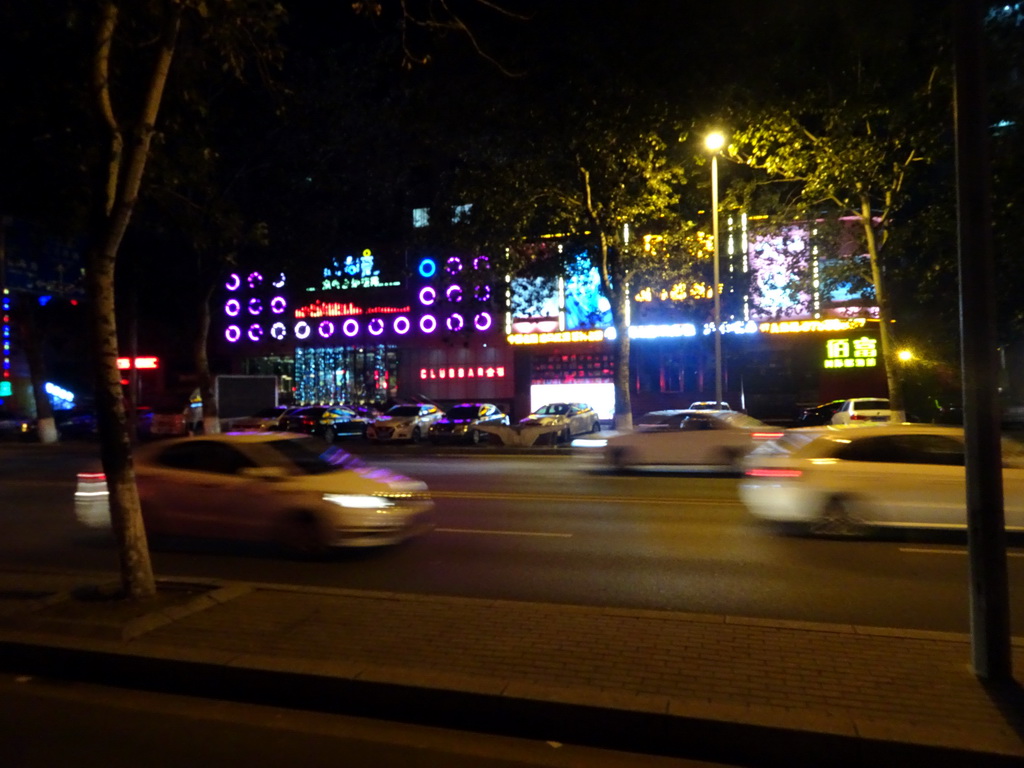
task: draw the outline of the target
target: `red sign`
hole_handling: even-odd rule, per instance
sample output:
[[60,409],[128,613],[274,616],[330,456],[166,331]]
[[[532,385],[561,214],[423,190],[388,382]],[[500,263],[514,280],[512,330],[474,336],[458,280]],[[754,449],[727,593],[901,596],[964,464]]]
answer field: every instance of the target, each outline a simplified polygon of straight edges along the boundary
[[133,367],[139,370],[150,370],[157,369],[159,365],[157,357],[136,357],[132,366],[132,359],[127,357],[119,357],[117,360],[117,366],[119,370],[127,370]]

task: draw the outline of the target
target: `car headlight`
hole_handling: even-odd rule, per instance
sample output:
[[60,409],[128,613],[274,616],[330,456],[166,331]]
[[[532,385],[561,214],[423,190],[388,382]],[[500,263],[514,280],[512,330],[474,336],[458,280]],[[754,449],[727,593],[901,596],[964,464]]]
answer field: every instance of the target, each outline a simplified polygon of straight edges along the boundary
[[606,447],[608,442],[606,438],[576,438],[571,443],[571,447],[575,448],[598,449]]
[[394,506],[394,502],[386,498],[371,495],[349,494],[323,494],[323,500],[346,508],[359,509],[365,509],[386,508]]

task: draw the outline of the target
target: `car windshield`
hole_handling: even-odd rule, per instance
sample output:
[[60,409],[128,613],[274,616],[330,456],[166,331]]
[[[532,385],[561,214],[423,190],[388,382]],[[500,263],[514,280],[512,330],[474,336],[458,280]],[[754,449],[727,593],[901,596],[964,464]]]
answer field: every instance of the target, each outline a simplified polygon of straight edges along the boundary
[[465,405],[453,407],[448,413],[448,418],[453,419],[474,419],[478,417],[480,412],[480,406],[473,406]]
[[419,414],[420,410],[419,406],[413,406],[405,405],[403,406],[395,406],[387,411],[387,415],[392,416],[400,416],[404,417],[411,416],[416,416]]
[[570,407],[566,404],[550,404],[542,407],[535,412],[539,415],[564,415],[568,413]]
[[874,400],[855,401],[852,407],[856,410],[889,410],[889,400],[878,399]]
[[304,474],[320,474],[341,469],[362,466],[362,462],[357,458],[336,447],[328,447],[325,451],[323,440],[311,437],[276,440],[265,443],[266,447],[270,449],[268,465],[281,467]]

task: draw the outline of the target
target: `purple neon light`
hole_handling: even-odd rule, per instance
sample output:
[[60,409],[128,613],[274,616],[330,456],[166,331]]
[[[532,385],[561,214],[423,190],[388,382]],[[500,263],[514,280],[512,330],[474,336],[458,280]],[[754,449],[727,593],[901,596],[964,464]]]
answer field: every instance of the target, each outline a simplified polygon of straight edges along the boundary
[[393,328],[396,333],[400,335],[404,335],[410,330],[411,324],[409,319],[405,316],[397,316],[393,323]]
[[437,321],[435,317],[431,315],[423,315],[420,319],[419,324],[420,330],[424,333],[429,334],[434,332],[437,327]]
[[275,322],[271,327],[270,333],[273,338],[280,341],[285,338],[287,331],[283,322]]
[[241,338],[241,329],[236,325],[229,325],[225,331],[225,337],[228,342],[235,343]]
[[453,332],[459,332],[464,328],[465,324],[464,318],[459,313],[454,313],[447,318],[446,324],[449,330]]
[[311,332],[311,327],[308,322],[303,320],[295,324],[294,329],[295,337],[301,340],[308,338]]
[[491,297],[491,287],[488,285],[477,285],[474,289],[474,295],[477,301],[484,302],[488,301]]
[[437,297],[437,292],[433,287],[427,286],[420,290],[419,295],[420,303],[426,306],[429,306],[433,304]]
[[333,335],[335,330],[334,323],[328,320],[320,321],[318,328],[318,332],[321,337],[326,339]]
[[253,298],[249,299],[248,306],[248,310],[250,314],[255,315],[259,315],[263,310],[263,306],[262,301],[258,298]]
[[277,296],[271,299],[270,305],[271,311],[275,314],[281,314],[286,310],[287,302],[285,298],[281,296]]
[[228,316],[237,317],[241,310],[240,302],[236,299],[232,298],[225,303],[225,312]]
[[231,273],[225,285],[226,289],[230,291],[234,291],[238,289],[241,284],[241,280],[240,276],[236,273]]
[[474,327],[479,331],[486,331],[492,326],[493,322],[491,314],[487,312],[479,312],[474,319]]
[[253,272],[249,274],[247,281],[250,288],[254,289],[258,287],[262,284],[264,278],[261,273],[257,272]]
[[452,275],[458,274],[463,268],[463,264],[460,258],[456,256],[450,256],[447,261],[445,268],[448,273]]
[[247,334],[249,339],[254,342],[259,341],[262,337],[264,332],[262,326],[254,322],[249,328]]
[[480,255],[475,257],[473,261],[473,266],[474,270],[478,270],[487,269],[489,266],[489,257],[485,255]]
[[286,278],[284,273],[282,272],[276,280],[272,283],[273,287],[280,289],[286,284]]
[[342,325],[342,330],[345,335],[349,337],[353,337],[359,333],[359,324],[354,318],[347,318]]
[[381,318],[373,318],[368,322],[367,329],[369,333],[375,336],[380,336],[383,332],[385,327],[384,322]]
[[461,302],[463,297],[463,289],[458,285],[450,285],[446,291],[446,297],[449,302],[456,303]]

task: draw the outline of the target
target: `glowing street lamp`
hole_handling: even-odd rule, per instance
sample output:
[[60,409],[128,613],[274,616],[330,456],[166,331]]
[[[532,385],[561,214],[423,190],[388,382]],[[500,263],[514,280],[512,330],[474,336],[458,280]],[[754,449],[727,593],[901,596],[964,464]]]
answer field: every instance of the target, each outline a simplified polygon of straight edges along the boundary
[[912,350],[906,349],[901,349],[897,354],[898,360],[905,363],[911,361],[915,359],[915,356]]
[[711,153],[711,177],[713,224],[713,288],[714,310],[715,368],[715,388],[716,406],[720,409],[723,398],[722,385],[722,348],[721,325],[720,275],[719,256],[720,250],[719,241],[718,178],[717,157],[725,142],[725,136],[716,130],[705,137],[705,146]]

